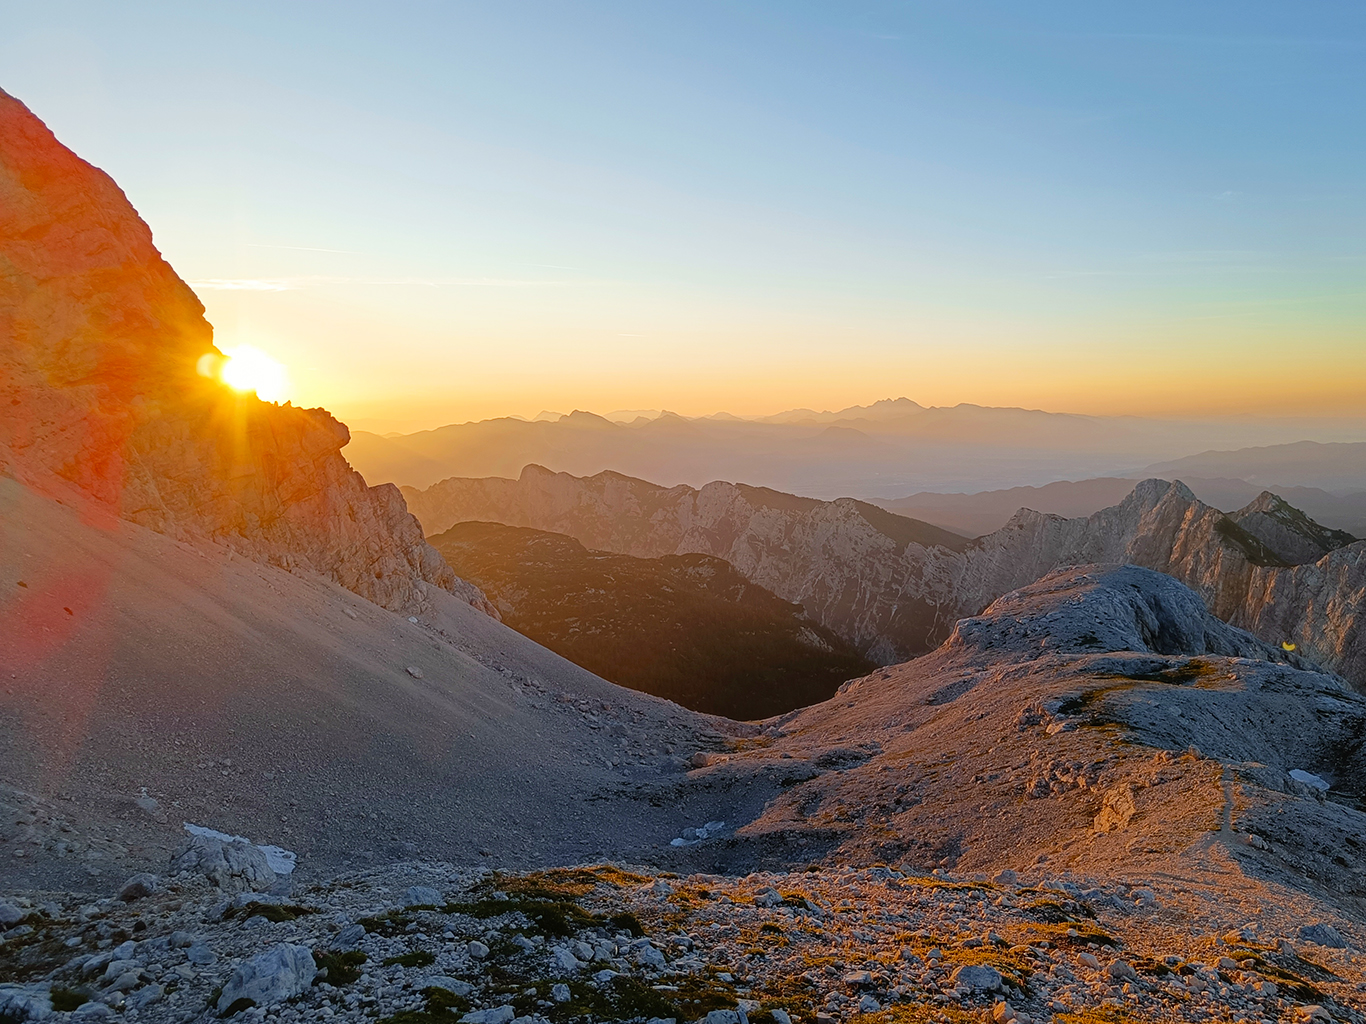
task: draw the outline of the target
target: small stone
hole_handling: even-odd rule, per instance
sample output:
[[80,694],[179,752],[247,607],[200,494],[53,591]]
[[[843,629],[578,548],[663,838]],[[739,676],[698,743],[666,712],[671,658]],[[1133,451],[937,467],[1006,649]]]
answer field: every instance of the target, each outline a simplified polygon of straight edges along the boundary
[[870,994],[865,994],[859,1001],[858,1008],[861,1013],[875,1013],[881,1011],[881,1005],[877,999]]
[[517,1015],[513,1005],[503,1005],[495,1008],[467,1013],[460,1020],[466,1024],[508,1024],[515,1019]]
[[1013,869],[1003,869],[995,874],[992,878],[992,883],[1003,886],[1008,885],[1013,886],[1018,884],[1018,875]]
[[102,1002],[88,1001],[74,1011],[69,1019],[74,1022],[91,1022],[112,1020],[115,1016],[115,1011],[108,1005]]
[[559,1003],[568,1002],[571,998],[571,992],[568,985],[564,983],[555,983],[551,988],[551,997],[554,1002]]
[[421,988],[433,987],[443,989],[461,997],[467,996],[472,991],[472,986],[467,982],[445,975],[432,975],[424,979]]
[[753,901],[756,906],[771,908],[782,904],[784,900],[783,896],[775,889],[769,887],[756,894]]
[[407,666],[406,671],[410,676],[416,679],[422,679],[424,676],[423,670],[418,667],[414,666]]
[[1107,972],[1110,977],[1117,980],[1133,980],[1137,979],[1137,973],[1133,966],[1122,960],[1116,960],[1108,965]]
[[366,935],[366,931],[363,925],[357,924],[350,924],[339,931],[335,940],[336,947],[343,950],[352,950],[357,948]]
[[1016,1014],[1012,1007],[1006,1002],[1002,1001],[995,1004],[992,1013],[992,1017],[996,1024],[1004,1024],[1015,1019]]
[[726,1009],[719,1009],[708,1012],[703,1020],[705,1024],[740,1024],[740,1017],[738,1011]]
[[168,945],[172,948],[188,948],[194,944],[195,939],[192,933],[184,930],[173,930],[168,938]]
[[1100,967],[1099,959],[1091,953],[1087,952],[1083,952],[1078,955],[1079,962],[1088,967],[1097,971]]
[[473,958],[482,960],[488,956],[490,952],[489,947],[484,943],[478,940],[472,940],[467,943],[467,952]]
[[160,877],[150,873],[142,872],[133,875],[123,883],[118,892],[118,898],[125,902],[131,902],[152,895],[160,889]]
[[140,1009],[160,1001],[164,995],[164,988],[159,984],[153,983],[135,993],[130,1000],[130,1005],[136,1009]]
[[137,987],[139,983],[139,975],[137,971],[129,970],[119,975],[109,987],[118,992],[128,992]]
[[25,912],[8,902],[0,901],[0,928],[9,928],[19,923],[26,916]]

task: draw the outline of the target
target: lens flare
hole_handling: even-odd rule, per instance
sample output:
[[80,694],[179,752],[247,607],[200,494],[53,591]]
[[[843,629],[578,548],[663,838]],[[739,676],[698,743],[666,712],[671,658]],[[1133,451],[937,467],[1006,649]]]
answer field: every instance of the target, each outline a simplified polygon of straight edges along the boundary
[[224,357],[217,366],[217,376],[224,384],[239,392],[253,392],[264,402],[281,402],[287,395],[289,387],[288,374],[284,366],[260,350],[247,345],[224,349]]

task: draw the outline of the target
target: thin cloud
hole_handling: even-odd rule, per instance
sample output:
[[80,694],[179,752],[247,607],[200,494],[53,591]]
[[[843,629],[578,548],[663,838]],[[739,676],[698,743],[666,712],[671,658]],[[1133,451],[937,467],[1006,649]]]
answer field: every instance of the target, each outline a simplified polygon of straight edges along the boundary
[[282,245],[254,243],[246,243],[246,247],[289,250],[298,251],[306,251],[351,254],[364,254],[363,252],[354,250],[344,250],[328,248]]
[[444,279],[406,278],[388,279],[310,275],[297,277],[228,279],[218,278],[192,280],[188,282],[194,290],[224,291],[281,292],[340,285],[353,286],[383,286],[424,287],[438,289],[457,287],[544,287],[581,286],[587,282],[576,282],[535,279],[513,279],[488,277]]
[[293,290],[299,286],[288,279],[215,279],[192,280],[187,283],[196,291],[204,290],[215,291],[246,291],[277,292]]

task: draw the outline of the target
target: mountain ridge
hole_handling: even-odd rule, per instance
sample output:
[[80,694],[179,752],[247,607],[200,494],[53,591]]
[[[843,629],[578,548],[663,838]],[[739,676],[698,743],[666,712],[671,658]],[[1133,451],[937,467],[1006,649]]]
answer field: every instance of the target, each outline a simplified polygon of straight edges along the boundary
[[428,586],[448,591],[488,610],[477,590],[460,581],[429,545],[392,484],[369,487],[340,454],[350,438],[347,428],[324,410],[271,405],[250,394],[238,395],[200,371],[206,362],[222,361],[200,301],[157,251],[149,229],[111,178],[67,149],[27,107],[7,94],[0,94],[0,322],[0,395],[7,413],[0,421],[0,471],[49,494],[82,503],[90,515],[122,517],[168,534],[219,542],[288,569],[319,573],[394,611],[426,607]]
[[[1326,550],[1321,545],[1351,539],[1319,528],[1304,516],[1293,520],[1301,533],[1266,517],[1262,503],[1230,516],[1198,500],[1184,484],[1157,480],[1140,481],[1119,504],[1073,520],[1020,508],[1003,528],[976,540],[943,542],[943,531],[886,512],[887,521],[905,524],[905,535],[877,527],[851,498],[821,503],[793,496],[756,501],[739,485],[716,481],[700,489],[658,486],[613,472],[582,479],[528,465],[518,479],[448,480],[425,491],[404,490],[410,506],[428,530],[438,531],[462,519],[479,519],[569,534],[590,548],[648,557],[692,551],[723,557],[746,576],[787,600],[803,605],[811,616],[884,664],[931,650],[948,635],[957,619],[977,614],[994,600],[1066,564],[1130,562],[1172,575],[1200,593],[1216,615],[1274,642],[1290,642],[1360,685],[1366,684],[1366,635],[1349,596],[1366,576],[1366,541]],[[1241,515],[1257,533],[1239,525]]]

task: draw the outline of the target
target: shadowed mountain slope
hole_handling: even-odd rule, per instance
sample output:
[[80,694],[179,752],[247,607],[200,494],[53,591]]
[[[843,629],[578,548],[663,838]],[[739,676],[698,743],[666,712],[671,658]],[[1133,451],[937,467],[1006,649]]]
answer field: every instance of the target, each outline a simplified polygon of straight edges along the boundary
[[456,571],[482,588],[510,627],[604,678],[709,713],[740,719],[762,718],[827,699],[843,681],[868,672],[874,666],[834,633],[806,619],[799,608],[747,580],[724,560],[702,554],[672,555],[649,559],[589,550],[568,536],[490,523],[466,522],[430,539]]

